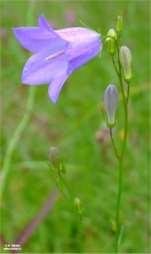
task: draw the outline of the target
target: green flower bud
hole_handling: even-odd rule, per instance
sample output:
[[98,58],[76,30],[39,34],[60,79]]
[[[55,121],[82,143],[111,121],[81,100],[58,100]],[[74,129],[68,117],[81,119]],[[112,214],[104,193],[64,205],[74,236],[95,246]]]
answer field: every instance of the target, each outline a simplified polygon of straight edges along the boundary
[[50,147],[48,154],[48,157],[50,161],[54,167],[58,167],[60,164],[61,159],[60,156],[59,149],[56,147]]
[[79,209],[81,204],[80,200],[77,196],[74,200],[75,207]]
[[115,40],[113,38],[109,37],[107,37],[105,41],[107,46],[107,48],[110,54],[114,54],[115,52]]
[[117,107],[118,101],[118,91],[115,85],[114,84],[110,84],[106,89],[104,95],[104,105],[106,113],[107,119],[107,124],[109,127],[113,127],[115,124],[115,115]]
[[121,46],[120,51],[120,61],[123,68],[124,76],[125,80],[128,81],[132,78],[132,57],[130,49],[126,46]]
[[123,17],[122,16],[118,16],[117,18],[117,22],[116,27],[117,32],[121,32],[123,28]]
[[81,214],[82,213],[81,204],[80,198],[76,197],[74,200],[74,204],[76,209],[77,209],[78,213]]
[[107,34],[107,37],[109,37],[115,40],[117,40],[117,34],[115,30],[116,29],[111,28],[111,30],[110,28]]

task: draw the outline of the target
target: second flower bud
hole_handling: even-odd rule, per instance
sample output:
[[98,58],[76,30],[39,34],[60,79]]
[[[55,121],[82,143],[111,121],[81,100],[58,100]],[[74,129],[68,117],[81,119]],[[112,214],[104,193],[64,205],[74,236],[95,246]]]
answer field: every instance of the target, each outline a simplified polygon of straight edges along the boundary
[[110,84],[106,89],[104,95],[104,105],[107,118],[107,125],[112,128],[115,124],[115,117],[118,101],[118,91],[115,85],[114,84]]

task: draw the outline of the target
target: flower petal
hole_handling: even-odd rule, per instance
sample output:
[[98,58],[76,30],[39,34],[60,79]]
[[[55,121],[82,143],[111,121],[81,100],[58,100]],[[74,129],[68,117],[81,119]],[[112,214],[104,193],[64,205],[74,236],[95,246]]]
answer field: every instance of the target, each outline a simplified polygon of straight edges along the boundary
[[52,102],[56,103],[56,102],[58,98],[62,88],[65,82],[69,76],[69,73],[68,75],[65,71],[63,74],[57,77],[53,80],[52,81],[48,88],[48,94],[50,98],[52,101]]
[[43,15],[41,15],[40,17],[39,15],[38,21],[39,27],[40,27],[49,31],[55,32],[54,31],[49,24]]
[[67,70],[68,67],[68,63],[67,58],[64,52],[64,48],[62,47],[57,47],[52,50],[52,48],[48,49],[45,50],[30,57],[26,64],[25,64],[22,75],[22,82],[25,84],[34,85],[38,85],[44,83],[50,83],[52,79],[56,76],[60,75]]
[[24,48],[34,53],[35,53],[50,45],[50,40],[53,40],[54,36],[49,32],[38,27],[20,27],[18,28],[14,28],[13,31],[16,38]]
[[84,48],[82,47],[81,49],[80,46],[77,52],[75,52],[71,53],[69,59],[69,71],[71,71],[71,72],[83,65],[93,58],[100,52],[101,48],[100,40],[97,40],[97,41],[90,43],[92,44],[87,45],[86,44]]
[[35,53],[44,49],[47,48],[52,45],[60,42],[62,44],[67,44],[67,42],[63,39],[52,29],[44,18],[45,17],[40,16],[39,19],[39,23],[40,27],[25,27],[13,28],[13,31],[16,38],[24,48],[34,53]]
[[68,28],[56,30],[56,33],[65,40],[66,40],[71,43],[75,45],[78,45],[82,43],[88,42],[100,37],[100,34],[92,30],[87,28],[77,27],[70,27],[72,28]]
[[98,54],[102,47],[102,45],[100,36],[101,35],[96,32],[86,28],[74,27],[72,28],[68,28],[55,31],[61,36],[61,37],[69,42],[70,42],[70,47],[68,47],[67,53],[70,64],[70,69],[68,70],[72,71],[75,69],[79,68],[79,67],[87,62]]

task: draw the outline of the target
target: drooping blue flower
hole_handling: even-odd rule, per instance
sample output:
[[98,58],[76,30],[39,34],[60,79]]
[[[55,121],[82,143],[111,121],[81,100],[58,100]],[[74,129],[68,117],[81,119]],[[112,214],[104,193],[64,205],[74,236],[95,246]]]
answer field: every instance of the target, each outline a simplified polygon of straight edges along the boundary
[[89,61],[89,60],[93,58],[99,53],[102,48],[102,45],[100,35],[96,32],[86,28],[78,27],[74,27],[57,30],[53,30],[43,16],[39,17],[38,27],[22,27],[14,28],[13,31],[17,39],[23,47],[33,53],[26,63],[23,69],[22,78],[22,84],[32,85],[49,84],[48,92],[49,96],[53,102],[57,101],[59,94],[65,82],[69,76],[73,71]]

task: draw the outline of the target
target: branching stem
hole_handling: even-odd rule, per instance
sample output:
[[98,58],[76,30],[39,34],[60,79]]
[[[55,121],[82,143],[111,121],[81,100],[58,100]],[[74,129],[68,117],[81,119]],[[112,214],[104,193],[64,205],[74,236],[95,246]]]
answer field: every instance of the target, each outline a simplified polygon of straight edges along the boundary
[[123,188],[123,163],[126,146],[127,141],[128,125],[128,110],[129,90],[129,85],[127,82],[128,87],[126,95],[125,92],[122,74],[122,67],[120,62],[119,43],[117,40],[117,66],[116,64],[114,56],[112,56],[112,59],[113,65],[119,80],[120,88],[122,97],[122,101],[124,110],[124,136],[122,142],[121,152],[119,153],[118,153],[114,140],[112,133],[112,131],[110,128],[110,135],[115,155],[118,161],[118,185],[117,194],[116,213],[116,218],[115,216],[116,224],[116,232],[115,249],[115,253],[118,253],[119,251],[119,247],[121,239],[121,220],[120,216],[121,206],[121,200]]

